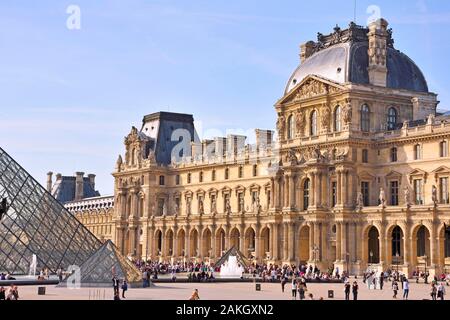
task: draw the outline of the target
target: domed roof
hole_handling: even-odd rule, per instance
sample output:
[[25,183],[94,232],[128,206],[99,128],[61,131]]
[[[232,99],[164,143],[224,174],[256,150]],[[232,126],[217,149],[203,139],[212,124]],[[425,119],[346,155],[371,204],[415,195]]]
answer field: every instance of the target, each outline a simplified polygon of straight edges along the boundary
[[[330,46],[315,53],[304,61],[294,72],[287,85],[285,93],[289,92],[299,83],[309,75],[314,75],[322,77],[341,84],[348,83],[365,84],[369,84],[369,77],[368,68],[369,64],[368,49],[368,41],[350,41],[342,43],[338,43]],[[408,56],[393,48],[393,46],[387,47],[387,67],[388,71],[387,80],[387,87],[394,89],[403,89],[418,92],[428,92],[428,85],[422,72],[417,66]]]

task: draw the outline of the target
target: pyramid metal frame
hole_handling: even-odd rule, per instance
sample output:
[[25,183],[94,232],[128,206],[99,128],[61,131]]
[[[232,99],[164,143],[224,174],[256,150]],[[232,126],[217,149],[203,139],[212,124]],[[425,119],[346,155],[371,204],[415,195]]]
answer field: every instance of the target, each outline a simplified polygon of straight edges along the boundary
[[242,265],[243,267],[248,268],[249,264],[249,262],[247,258],[234,246],[230,249],[216,262],[214,267],[216,268],[220,267],[227,261],[229,256],[236,256],[237,258],[238,263]]
[[28,274],[33,253],[37,256],[37,269],[48,268],[51,272],[55,272],[59,267],[66,268],[71,265],[80,265],[101,247],[102,243],[68,211],[43,187],[23,168],[0,147],[0,199],[7,198],[8,202],[8,209],[0,221],[0,272],[6,272],[12,274]]
[[[142,280],[141,273],[137,267],[129,260],[121,255],[119,251],[112,241],[108,240],[90,257],[80,266],[80,285],[83,287],[90,287],[111,286],[113,276],[115,276],[121,280],[126,279],[129,284],[141,284]],[[69,280],[70,275],[59,285],[61,286],[65,286]]]

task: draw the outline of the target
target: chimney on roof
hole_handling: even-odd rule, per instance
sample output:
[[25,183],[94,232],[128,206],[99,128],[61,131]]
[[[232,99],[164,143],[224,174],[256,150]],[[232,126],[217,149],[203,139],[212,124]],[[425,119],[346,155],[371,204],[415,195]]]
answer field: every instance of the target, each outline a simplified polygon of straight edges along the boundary
[[388,27],[388,22],[384,19],[379,19],[369,24],[369,31],[368,35],[369,47],[368,49],[369,63],[368,71],[369,75],[369,81],[371,85],[386,87],[387,85],[387,59],[388,41],[389,35],[387,27]]
[[53,172],[48,172],[47,175],[47,191],[51,193],[53,182],[52,183]]
[[84,191],[84,172],[76,172],[75,175],[76,175],[75,188],[75,201],[79,201],[83,199]]
[[255,131],[256,137],[256,142],[257,148],[266,148],[266,147],[271,145],[273,141],[273,131],[269,130],[256,129]]
[[94,174],[89,174],[88,176],[90,184],[93,190],[95,191],[95,181],[96,175]]
[[304,63],[304,61],[314,54],[315,50],[315,43],[312,41],[308,41],[300,46],[300,57],[301,63]]

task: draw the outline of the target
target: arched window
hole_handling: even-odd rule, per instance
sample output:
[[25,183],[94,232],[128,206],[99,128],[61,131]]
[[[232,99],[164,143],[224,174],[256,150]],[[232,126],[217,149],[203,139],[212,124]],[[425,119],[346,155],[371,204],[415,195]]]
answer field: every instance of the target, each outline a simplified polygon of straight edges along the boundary
[[288,135],[287,139],[289,140],[294,139],[295,135],[295,130],[294,117],[292,114],[290,117],[289,115],[287,126],[288,129],[287,130]]
[[368,105],[367,104],[363,104],[361,108],[361,131],[365,132],[369,132],[370,130],[370,110]]
[[402,237],[403,237],[401,228],[398,226],[396,226],[392,232],[392,257],[400,256],[402,255],[401,246]]
[[227,167],[225,170],[224,179],[227,180],[229,179],[229,170]]
[[337,106],[334,113],[334,131],[336,132],[340,132],[341,130],[341,107],[339,106]]
[[310,122],[310,135],[312,136],[316,136],[317,134],[317,113],[318,112],[314,111],[311,113]]
[[396,109],[391,107],[390,109],[389,107],[387,121],[387,126],[388,130],[395,130],[395,129],[397,122],[397,113]]
[[309,206],[309,202],[310,186],[310,180],[308,179],[306,179],[303,186],[303,209],[306,210],[307,210]]

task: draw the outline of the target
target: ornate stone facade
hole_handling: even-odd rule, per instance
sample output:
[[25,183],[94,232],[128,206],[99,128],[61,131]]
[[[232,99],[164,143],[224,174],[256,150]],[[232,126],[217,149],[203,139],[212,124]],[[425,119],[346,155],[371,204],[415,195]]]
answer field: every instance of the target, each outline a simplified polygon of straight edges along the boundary
[[[284,96],[276,104],[278,140],[273,144],[271,131],[258,130],[257,145],[238,145],[241,137],[233,136],[200,142],[191,136],[191,149],[183,155],[181,160],[164,163],[155,160],[163,151],[154,152],[164,141],[157,135],[146,134],[146,129],[181,124],[170,118],[154,115],[146,116],[140,132],[134,127],[125,141],[126,151],[125,162],[120,156],[115,173],[115,202],[113,224],[113,240],[124,254],[143,259],[180,260],[184,259],[214,261],[232,246],[236,246],[246,255],[261,263],[315,263],[324,269],[335,267],[358,274],[369,268],[397,268],[409,273],[415,268],[426,269],[431,272],[450,271],[450,237],[443,224],[450,225],[449,181],[450,177],[449,141],[450,137],[450,119],[436,114],[437,96],[429,91],[417,68],[415,78],[402,79],[405,75],[387,71],[391,62],[387,50],[393,50],[392,31],[387,30],[387,23],[383,19],[365,29],[352,24],[348,30],[335,29],[335,33],[329,36],[319,35],[319,43],[309,42],[302,46],[302,63],[290,79]],[[371,65],[364,71],[346,70],[345,64],[331,72],[344,73],[346,78],[340,81],[341,74],[332,77],[322,64],[298,79],[319,55],[350,47],[342,61],[354,50],[366,49],[362,59]],[[157,119],[159,126],[153,126],[147,119]]]

